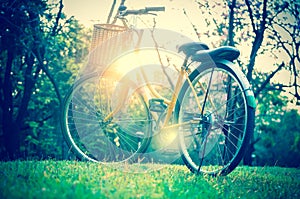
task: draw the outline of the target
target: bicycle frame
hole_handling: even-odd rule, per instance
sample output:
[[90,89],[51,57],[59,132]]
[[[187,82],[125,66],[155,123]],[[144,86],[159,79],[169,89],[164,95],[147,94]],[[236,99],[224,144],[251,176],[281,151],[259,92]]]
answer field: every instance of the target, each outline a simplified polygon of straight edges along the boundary
[[[164,103],[168,105],[166,111],[166,116],[164,121],[160,129],[162,131],[173,128],[175,128],[179,127],[183,125],[187,125],[192,123],[192,121],[190,121],[178,124],[169,124],[172,117],[173,111],[180,91],[183,84],[184,79],[187,81],[191,89],[196,101],[199,112],[202,112],[202,108],[198,98],[197,99],[197,94],[190,80],[188,71],[189,69],[187,65],[188,58],[186,57],[181,67],[176,83],[171,99],[167,99],[161,95],[159,93],[150,83],[146,83],[146,87],[143,87],[141,91],[139,93],[147,103],[151,98],[145,94],[149,93],[156,98],[161,99],[162,99]],[[109,121],[114,115],[120,111],[122,107],[122,103],[120,103],[104,118],[104,122]],[[141,67],[140,72],[141,70],[141,77],[146,81],[144,82],[149,82],[147,77],[143,69]],[[205,94],[207,91],[202,85],[200,81],[198,83]],[[126,88],[128,89],[124,90],[121,96],[127,96],[128,90],[130,89]],[[208,99],[212,105],[214,107],[215,107],[213,102],[209,96],[208,94]],[[152,115],[156,121],[158,117],[154,115]],[[124,101],[126,99],[121,99],[120,102]]]

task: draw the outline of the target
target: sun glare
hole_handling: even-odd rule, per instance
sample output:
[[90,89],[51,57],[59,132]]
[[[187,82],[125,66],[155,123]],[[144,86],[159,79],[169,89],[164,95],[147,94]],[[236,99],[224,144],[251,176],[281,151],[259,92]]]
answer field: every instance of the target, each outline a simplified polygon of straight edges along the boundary
[[103,72],[103,76],[113,77],[113,79],[119,80],[126,76],[130,78],[133,81],[137,83],[142,80],[138,79],[142,77],[136,75],[143,70],[147,75],[148,81],[153,82],[158,82],[164,81],[166,74],[171,76],[171,80],[176,80],[178,70],[182,63],[182,57],[178,56],[178,54],[163,49],[147,48],[135,50],[123,54],[115,59]]

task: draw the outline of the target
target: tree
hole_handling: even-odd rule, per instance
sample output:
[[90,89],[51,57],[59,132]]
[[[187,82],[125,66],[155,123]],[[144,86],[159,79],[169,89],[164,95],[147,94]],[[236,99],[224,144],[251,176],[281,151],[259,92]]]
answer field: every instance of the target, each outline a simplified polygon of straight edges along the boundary
[[[296,110],[286,110],[283,113],[280,103],[282,103],[282,99],[277,95],[269,96],[272,98],[267,103],[272,106],[276,106],[277,111],[269,112],[269,109],[264,111],[264,117],[260,118],[264,120],[257,130],[263,132],[260,136],[260,144],[256,146],[256,151],[254,152],[255,160],[256,164],[261,166],[268,165],[272,166],[299,167],[300,165],[300,126],[299,128],[300,116]],[[264,106],[263,105],[258,108],[263,112]]]
[[[53,137],[57,131],[52,134],[51,129],[57,128],[57,113],[59,110],[62,99],[61,89],[66,90],[67,84],[66,80],[73,74],[65,73],[67,64],[77,65],[83,61],[74,59],[74,54],[82,53],[81,57],[85,56],[87,52],[86,46],[81,40],[83,34],[77,34],[82,29],[77,22],[71,18],[67,20],[62,11],[63,5],[61,0],[54,4],[47,4],[46,0],[28,1],[24,0],[16,1],[7,1],[1,1],[0,14],[0,44],[1,52],[0,56],[1,70],[0,92],[1,98],[0,100],[1,104],[0,110],[1,116],[1,158],[8,159],[14,159],[19,158],[24,151],[24,143],[36,148],[39,143],[40,146],[46,142],[40,141],[47,136]],[[46,131],[42,135],[41,131]],[[84,50],[83,54],[80,49]]]
[[[31,157],[33,156],[41,158],[54,157],[60,159],[64,157],[63,151],[64,147],[63,143],[64,141],[60,129],[59,112],[60,114],[61,105],[56,93],[53,90],[53,85],[45,73],[41,73],[36,85],[36,89],[33,94],[28,109],[29,116],[26,119],[27,131],[22,133],[25,137],[25,147],[26,155]],[[90,36],[90,32],[84,31],[82,26],[75,20],[71,20],[64,28],[64,32],[59,33],[55,37],[51,36],[47,38],[47,50],[45,54],[45,60],[47,63],[47,67],[52,77],[56,84],[61,96],[64,96],[72,84],[78,73],[80,67],[84,64],[88,51]]]
[[[289,73],[290,77],[290,82],[279,82],[272,85],[269,89],[277,89],[289,94],[293,99],[295,105],[300,105],[300,57],[300,17],[299,19],[300,11],[300,4],[295,2],[291,2],[289,3],[285,2],[285,4],[281,7],[285,7],[282,13],[279,13],[278,16],[274,17],[274,21],[272,25],[268,29],[269,34],[268,35],[269,39],[274,42],[272,44],[278,52],[286,55],[286,59],[284,63],[286,66],[285,70]],[[280,7],[279,3],[273,2],[275,7]]]
[[[2,130],[4,139],[5,140],[4,145],[9,158],[14,158],[19,156],[19,150],[20,146],[19,133],[21,130],[23,121],[27,111],[27,107],[38,76],[42,69],[42,63],[37,62],[33,53],[37,54],[43,56],[45,51],[42,45],[42,35],[40,23],[40,16],[46,8],[45,2],[41,1],[37,1],[33,2],[29,1],[13,1],[15,2],[5,1],[1,3],[1,46],[1,58],[3,66],[1,70],[2,77],[1,88]],[[25,47],[29,48],[32,53],[28,51]]]
[[[273,43],[273,47],[267,46],[272,43],[267,40],[267,45],[263,46],[263,43],[266,38],[266,33],[269,28],[277,35],[283,35],[277,31],[275,31],[274,26],[281,23],[284,25],[282,19],[284,17],[283,13],[289,13],[291,8],[293,5],[286,2],[276,1],[269,2],[268,0],[264,0],[263,2],[257,1],[256,3],[245,0],[249,16],[250,21],[254,35],[254,39],[252,43],[252,47],[250,55],[250,60],[247,66],[248,70],[247,75],[248,80],[255,85],[254,91],[255,96],[259,102],[263,100],[267,95],[260,95],[263,90],[267,88],[270,84],[271,80],[279,71],[283,69],[286,64],[282,61],[281,63],[275,64],[275,69],[265,76],[260,84],[254,84],[254,82],[260,82],[261,79],[260,75],[256,75],[259,79],[253,80],[255,63],[258,56],[259,50],[264,47],[262,53],[269,48],[272,49],[273,54],[281,47]],[[259,140],[255,140],[253,136],[250,146],[251,146],[245,156],[245,164],[250,165],[252,164],[252,154],[254,151],[254,144]],[[291,69],[291,73],[294,73],[295,77],[298,76],[296,71]],[[297,45],[295,41],[291,41],[291,43],[295,43]],[[272,39],[271,35],[268,37]],[[297,89],[295,93],[297,96]]]
[[[250,48],[249,56],[242,55],[238,61],[248,79],[253,86],[254,91],[258,104],[266,102],[265,98],[271,95],[283,93],[275,90],[285,91],[293,95],[298,103],[299,89],[299,64],[299,5],[295,2],[288,2],[279,0],[271,2],[267,0],[259,1],[248,1],[250,0],[239,1],[233,0],[231,1],[216,2],[198,1],[199,6],[204,16],[210,31],[213,24],[213,31],[220,35],[220,42],[213,41],[216,43],[237,46],[240,50],[244,47]],[[257,136],[252,138],[249,149],[245,156],[244,163],[250,165],[252,164],[252,154],[255,150],[254,145],[258,143],[261,137]],[[273,57],[275,61],[274,63],[264,63],[264,71],[268,68],[270,72],[263,72],[258,69],[257,59],[266,54]],[[284,70],[290,71],[292,81],[287,85],[283,82],[274,83],[274,78]],[[282,50],[289,56],[285,60],[279,59]],[[213,13],[217,13],[223,17],[222,19],[217,18]],[[261,125],[260,120],[257,120],[257,126]],[[221,35],[226,35],[226,40]],[[293,87],[294,90],[288,89]],[[219,12],[223,9],[223,12]],[[289,37],[283,36],[288,35]]]

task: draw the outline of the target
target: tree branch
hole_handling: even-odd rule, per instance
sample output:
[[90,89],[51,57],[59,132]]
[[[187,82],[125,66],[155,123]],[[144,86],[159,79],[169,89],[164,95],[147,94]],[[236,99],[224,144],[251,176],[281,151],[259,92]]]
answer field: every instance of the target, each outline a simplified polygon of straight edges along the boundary
[[200,42],[200,33],[199,33],[197,28],[196,27],[192,22],[189,17],[185,9],[183,7],[183,12],[184,14],[187,18],[189,22],[192,26],[197,37],[198,37],[198,38]]
[[[271,90],[269,91],[276,90],[277,90],[288,93],[289,94],[294,97],[299,101],[300,99],[300,95],[287,90],[288,89],[295,87],[296,86],[292,84],[293,85],[286,85],[279,83],[276,84],[271,85],[273,86],[267,87],[266,86],[266,90]],[[296,85],[297,88],[300,88],[300,86],[298,85]]]
[[272,24],[276,17],[287,8],[288,8],[289,4],[288,2],[284,2],[284,3],[281,8],[274,16],[269,19],[269,24]]
[[45,66],[43,62],[43,60],[41,56],[42,55],[38,55],[31,50],[33,49],[29,49],[24,42],[23,44],[22,42],[24,49],[25,47],[27,51],[28,49],[28,53],[29,52],[37,59],[39,63],[39,68],[40,66],[43,71],[44,71],[46,75],[49,79],[53,86],[55,90],[55,92],[59,101],[60,106],[62,103],[62,99],[58,86],[55,81],[54,78],[50,72]]
[[264,0],[263,3],[263,9],[262,18],[260,26],[260,30],[265,30],[266,29],[266,25],[267,13],[267,0]]
[[55,23],[52,30],[52,34],[50,35],[54,36],[56,35],[58,30],[59,25],[59,21],[61,18],[62,12],[63,6],[64,8],[63,1],[64,0],[60,0],[59,3],[59,8],[56,18]]
[[270,81],[278,71],[279,71],[284,67],[284,63],[282,62],[275,71],[272,72],[263,83],[254,93],[255,96],[258,96],[262,90],[264,90],[268,83],[269,85]]
[[18,113],[16,117],[16,122],[18,123],[22,123],[23,118],[24,118],[27,111],[28,104],[30,100],[32,94],[32,90],[34,89],[38,74],[41,69],[38,67],[37,67],[35,75],[33,75],[33,68],[35,63],[33,55],[29,55],[25,58],[26,60],[26,62],[27,66],[25,71],[25,75],[24,90],[22,99],[20,105]]
[[249,14],[249,15],[251,22],[252,27],[254,32],[257,34],[257,30],[255,26],[253,14],[253,12],[251,8],[251,6],[249,0],[245,0],[245,4],[246,3]]

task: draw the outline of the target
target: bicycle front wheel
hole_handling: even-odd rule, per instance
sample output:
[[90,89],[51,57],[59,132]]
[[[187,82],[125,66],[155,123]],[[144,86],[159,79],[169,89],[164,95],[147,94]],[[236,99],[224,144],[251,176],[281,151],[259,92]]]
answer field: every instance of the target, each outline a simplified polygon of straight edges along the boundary
[[[65,98],[61,118],[62,131],[68,145],[78,158],[102,163],[121,162],[125,162],[135,161],[135,157],[146,150],[149,144],[151,138],[150,133],[150,118],[147,106],[142,97],[138,92],[118,93],[117,85],[123,84],[104,77],[100,77],[95,73],[82,78],[76,82]],[[130,85],[127,81],[122,87],[130,90]]]
[[226,65],[220,63],[216,65],[203,64],[189,75],[190,82],[186,81],[179,95],[176,107],[176,117],[179,124],[183,124],[180,129],[179,136],[180,147],[183,161],[192,172],[213,175],[226,175],[232,171],[240,162],[244,154],[250,138],[251,133],[253,133],[254,117],[254,108],[247,105],[246,88],[243,87],[244,83],[232,69]]

